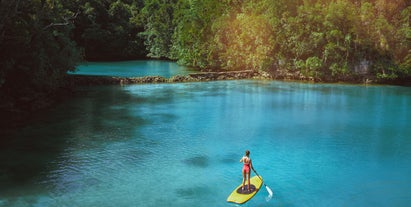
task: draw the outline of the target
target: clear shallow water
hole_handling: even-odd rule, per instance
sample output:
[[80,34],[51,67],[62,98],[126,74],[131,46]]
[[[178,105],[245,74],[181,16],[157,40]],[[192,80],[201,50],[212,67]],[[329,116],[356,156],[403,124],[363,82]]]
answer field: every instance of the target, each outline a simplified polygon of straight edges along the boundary
[[0,160],[0,206],[218,206],[236,206],[225,202],[226,197],[241,181],[241,166],[238,162],[245,149],[250,149],[255,168],[274,192],[274,197],[269,201],[264,200],[268,194],[264,188],[245,206],[409,206],[411,199],[411,89],[404,87],[380,86],[316,85],[267,81],[250,81],[244,80],[200,83],[160,84],[94,87],[85,89],[74,99],[36,118],[29,127],[10,132],[3,132],[2,136],[12,141],[1,141]]
[[157,76],[168,78],[177,75],[184,75],[190,72],[189,68],[179,65],[174,62],[169,61],[149,60],[138,60],[134,61],[110,62],[88,62],[78,65],[75,72],[69,74],[88,75],[106,76],[129,77]]

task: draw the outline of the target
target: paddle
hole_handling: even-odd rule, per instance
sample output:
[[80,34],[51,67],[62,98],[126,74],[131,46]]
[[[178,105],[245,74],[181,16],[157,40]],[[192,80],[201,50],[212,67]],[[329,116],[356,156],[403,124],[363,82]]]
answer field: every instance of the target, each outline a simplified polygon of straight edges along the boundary
[[269,195],[268,196],[266,199],[268,201],[272,198],[273,194],[272,190],[265,184],[261,177],[254,169],[253,167],[252,169],[254,172],[260,179],[263,183]]

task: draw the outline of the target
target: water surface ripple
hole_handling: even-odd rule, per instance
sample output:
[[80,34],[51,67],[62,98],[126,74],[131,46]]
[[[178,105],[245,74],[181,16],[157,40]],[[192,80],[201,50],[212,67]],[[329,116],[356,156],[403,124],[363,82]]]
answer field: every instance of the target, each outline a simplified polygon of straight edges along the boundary
[[230,192],[242,181],[240,160],[244,150],[249,149],[257,172],[263,176],[267,185],[274,191],[274,197],[269,201],[264,200],[268,192],[263,188],[246,206],[325,206],[408,206],[411,202],[411,89],[406,87],[386,86],[366,86],[292,83],[269,81],[242,80],[198,83],[160,84],[91,87],[82,89],[74,99],[46,112],[36,115],[30,125],[20,129],[1,132],[0,153],[0,206],[14,207],[37,206],[77,206],[82,207],[103,206],[200,206],[234,206],[225,201]]

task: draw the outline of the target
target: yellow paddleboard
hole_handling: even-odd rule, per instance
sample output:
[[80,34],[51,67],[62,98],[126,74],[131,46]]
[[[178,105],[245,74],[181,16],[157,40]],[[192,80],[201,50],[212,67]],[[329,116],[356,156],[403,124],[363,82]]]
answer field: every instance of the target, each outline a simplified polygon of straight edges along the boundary
[[227,200],[227,202],[237,203],[238,204],[242,204],[248,201],[249,200],[258,192],[262,185],[263,184],[262,177],[254,176],[250,179],[251,190],[249,192],[248,189],[248,182],[246,181],[245,189],[243,191],[242,186],[242,184],[241,184],[236,188],[233,191],[228,197]]

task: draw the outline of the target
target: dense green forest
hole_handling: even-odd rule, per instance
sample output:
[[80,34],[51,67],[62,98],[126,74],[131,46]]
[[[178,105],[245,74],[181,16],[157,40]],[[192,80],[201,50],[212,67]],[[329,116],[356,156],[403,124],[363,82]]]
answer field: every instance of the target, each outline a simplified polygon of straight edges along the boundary
[[154,58],[161,58],[175,60],[181,64],[207,70],[263,70],[273,74],[290,73],[325,81],[348,81],[351,77],[364,76],[371,77],[381,81],[410,80],[411,76],[411,2],[407,0],[0,0],[0,7],[0,85],[0,99],[12,102],[25,102],[39,92],[49,94],[64,86],[64,81],[67,71],[74,70],[77,63],[84,60],[112,60]]

